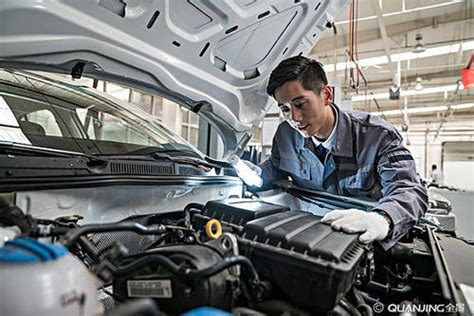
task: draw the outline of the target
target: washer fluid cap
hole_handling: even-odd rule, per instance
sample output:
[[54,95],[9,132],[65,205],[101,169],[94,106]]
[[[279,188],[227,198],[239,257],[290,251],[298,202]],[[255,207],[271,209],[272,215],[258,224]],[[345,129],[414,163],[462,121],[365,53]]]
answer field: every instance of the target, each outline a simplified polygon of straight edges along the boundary
[[58,259],[68,253],[68,251],[65,247],[48,243],[43,243],[31,238],[20,238],[5,243],[4,247],[0,248],[0,263],[3,262],[31,263],[36,262],[44,262]]

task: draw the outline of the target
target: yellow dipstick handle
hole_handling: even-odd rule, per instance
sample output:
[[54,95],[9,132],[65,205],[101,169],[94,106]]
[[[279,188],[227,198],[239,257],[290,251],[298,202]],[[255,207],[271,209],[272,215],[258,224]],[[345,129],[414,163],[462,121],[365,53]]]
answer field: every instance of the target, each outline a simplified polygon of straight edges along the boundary
[[212,219],[207,222],[205,227],[206,235],[211,239],[216,239],[220,237],[222,233],[222,227],[221,223],[217,220],[216,219]]

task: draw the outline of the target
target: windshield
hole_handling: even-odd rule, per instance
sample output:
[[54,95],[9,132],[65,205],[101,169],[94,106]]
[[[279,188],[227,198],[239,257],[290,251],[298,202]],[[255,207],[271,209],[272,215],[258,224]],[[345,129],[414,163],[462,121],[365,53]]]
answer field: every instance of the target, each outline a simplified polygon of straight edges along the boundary
[[203,157],[201,153],[148,114],[133,105],[118,101],[114,102],[86,88],[75,86],[60,82],[49,80],[43,77],[25,73],[0,70],[0,142],[9,142],[77,152],[92,155],[135,155],[140,153],[165,152],[171,155],[177,155]]

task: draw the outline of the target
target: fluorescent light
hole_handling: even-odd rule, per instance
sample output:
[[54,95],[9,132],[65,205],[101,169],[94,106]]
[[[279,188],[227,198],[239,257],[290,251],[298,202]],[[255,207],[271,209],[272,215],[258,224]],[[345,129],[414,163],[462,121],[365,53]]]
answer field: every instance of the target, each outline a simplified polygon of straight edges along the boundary
[[[400,93],[400,97],[409,96],[429,94],[438,93],[442,93],[446,92],[455,91],[457,87],[457,83],[453,85],[442,86],[427,88],[423,88],[425,89],[419,91],[413,90],[402,90]],[[374,99],[374,98],[378,100],[385,99],[389,99],[389,92],[385,93],[378,93],[371,95],[355,96],[351,97],[353,102],[359,102]],[[461,83],[459,90],[463,90],[463,87]]]
[[[415,8],[407,10],[398,11],[382,14],[382,17],[386,17],[410,13],[432,9],[451,5],[456,4],[460,4],[464,2],[464,0],[453,0],[455,1],[450,1],[433,5],[431,5],[420,7]],[[359,18],[358,22],[366,21],[370,20],[377,19],[377,15],[372,15],[374,16],[370,16]],[[342,20],[344,21],[335,22],[336,27],[338,25],[346,24],[350,22],[350,20]]]
[[[443,55],[452,53],[456,53],[460,51],[466,51],[474,49],[474,41],[468,41],[461,44],[453,44],[429,48],[427,48],[424,52],[418,53],[408,52],[396,54],[391,54],[390,58],[392,62],[405,61],[414,59],[431,57]],[[372,57],[359,60],[359,67],[368,66],[373,66],[390,63],[388,57],[384,55],[382,56]],[[355,68],[355,64],[351,62],[341,62],[336,64],[336,70],[338,71],[346,69],[346,63],[348,67]],[[331,72],[334,71],[334,64],[329,64],[324,66],[324,70],[327,72]]]
[[[412,52],[408,52],[397,54],[392,54],[391,56],[392,62],[404,61],[409,60],[420,58],[424,58],[443,55],[453,53],[459,52],[460,44],[451,44],[449,45],[441,46],[429,48],[423,52],[417,53]],[[464,48],[468,47],[470,46],[465,46],[467,47],[462,47],[462,50],[468,50]],[[474,45],[474,41],[465,43],[473,43]]]
[[462,104],[452,105],[451,108],[454,109],[466,109],[470,108],[474,106],[474,103],[465,103],[467,104]]
[[[441,105],[443,106],[422,107],[414,108],[410,108],[407,110],[402,109],[398,110],[392,110],[377,112],[371,112],[372,115],[381,116],[382,114],[385,116],[390,116],[401,115],[405,114],[405,112],[408,114],[423,113],[440,112],[447,111],[449,108],[445,105]],[[454,110],[474,108],[474,103],[467,103],[465,104],[458,104],[450,106],[451,109]]]
[[386,93],[377,93],[365,96],[366,95],[360,96],[354,96],[351,98],[352,102],[357,102],[374,99],[380,100],[378,99],[387,99],[389,98],[389,94],[388,92]]

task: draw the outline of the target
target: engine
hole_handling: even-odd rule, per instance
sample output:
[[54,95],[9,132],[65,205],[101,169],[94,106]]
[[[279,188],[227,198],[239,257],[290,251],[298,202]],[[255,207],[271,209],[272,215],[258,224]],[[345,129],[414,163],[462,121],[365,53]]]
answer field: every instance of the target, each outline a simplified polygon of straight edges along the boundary
[[[154,297],[161,309],[171,313],[180,313],[202,305],[213,306],[229,310],[243,302],[248,306],[259,306],[261,311],[273,313],[284,304],[271,304],[278,299],[294,310],[308,311],[312,314],[325,313],[333,308],[351,287],[361,264],[368,250],[358,243],[357,236],[334,231],[327,225],[322,224],[317,216],[305,212],[289,211],[288,208],[254,200],[209,201],[205,206],[195,205],[185,211],[190,221],[189,230],[181,230],[186,245],[165,245],[153,247],[142,253],[127,257],[114,272],[113,283],[113,293],[123,298]],[[265,302],[270,297],[273,301]]]
[[[357,270],[365,257],[367,251],[358,241],[358,235],[331,230],[331,227],[320,222],[320,217],[306,212],[296,211],[290,211],[284,208],[276,208],[271,204],[259,201],[247,201],[232,200],[220,202],[209,202],[204,208],[201,218],[216,218],[227,225],[240,225],[234,230],[238,237],[240,251],[251,260],[260,276],[272,284],[274,294],[296,305],[314,313],[318,311],[324,313],[332,309],[350,288],[354,281]],[[240,213],[244,214],[241,218]]]
[[[9,216],[9,225],[21,223],[23,234],[35,239],[48,238],[56,244],[60,243],[83,262],[91,276],[98,277],[103,284],[99,290],[99,297],[108,315],[132,315],[140,313],[174,315],[185,313],[202,306],[213,307],[239,314],[285,314],[296,315],[337,314],[372,315],[372,304],[382,301],[416,301],[428,297],[439,290],[432,254],[423,230],[417,227],[400,243],[385,253],[375,246],[359,244],[358,235],[335,231],[320,221],[320,217],[303,211],[290,211],[287,207],[250,199],[233,199],[220,201],[211,201],[206,204],[190,204],[182,211],[174,213],[133,217],[118,223],[79,226],[75,217],[46,220],[29,218],[15,210],[15,216]],[[61,270],[50,269],[52,275]]]
[[142,254],[129,257],[121,263],[120,267],[114,271],[113,284],[113,292],[122,298],[130,299],[142,297],[149,297],[157,300],[161,309],[173,313],[182,313],[202,305],[216,307],[229,310],[232,306],[234,292],[233,285],[238,279],[238,275],[232,273],[224,267],[218,268],[226,261],[224,249],[218,245],[214,247],[209,244],[194,244],[192,245],[173,245],[152,249]]

